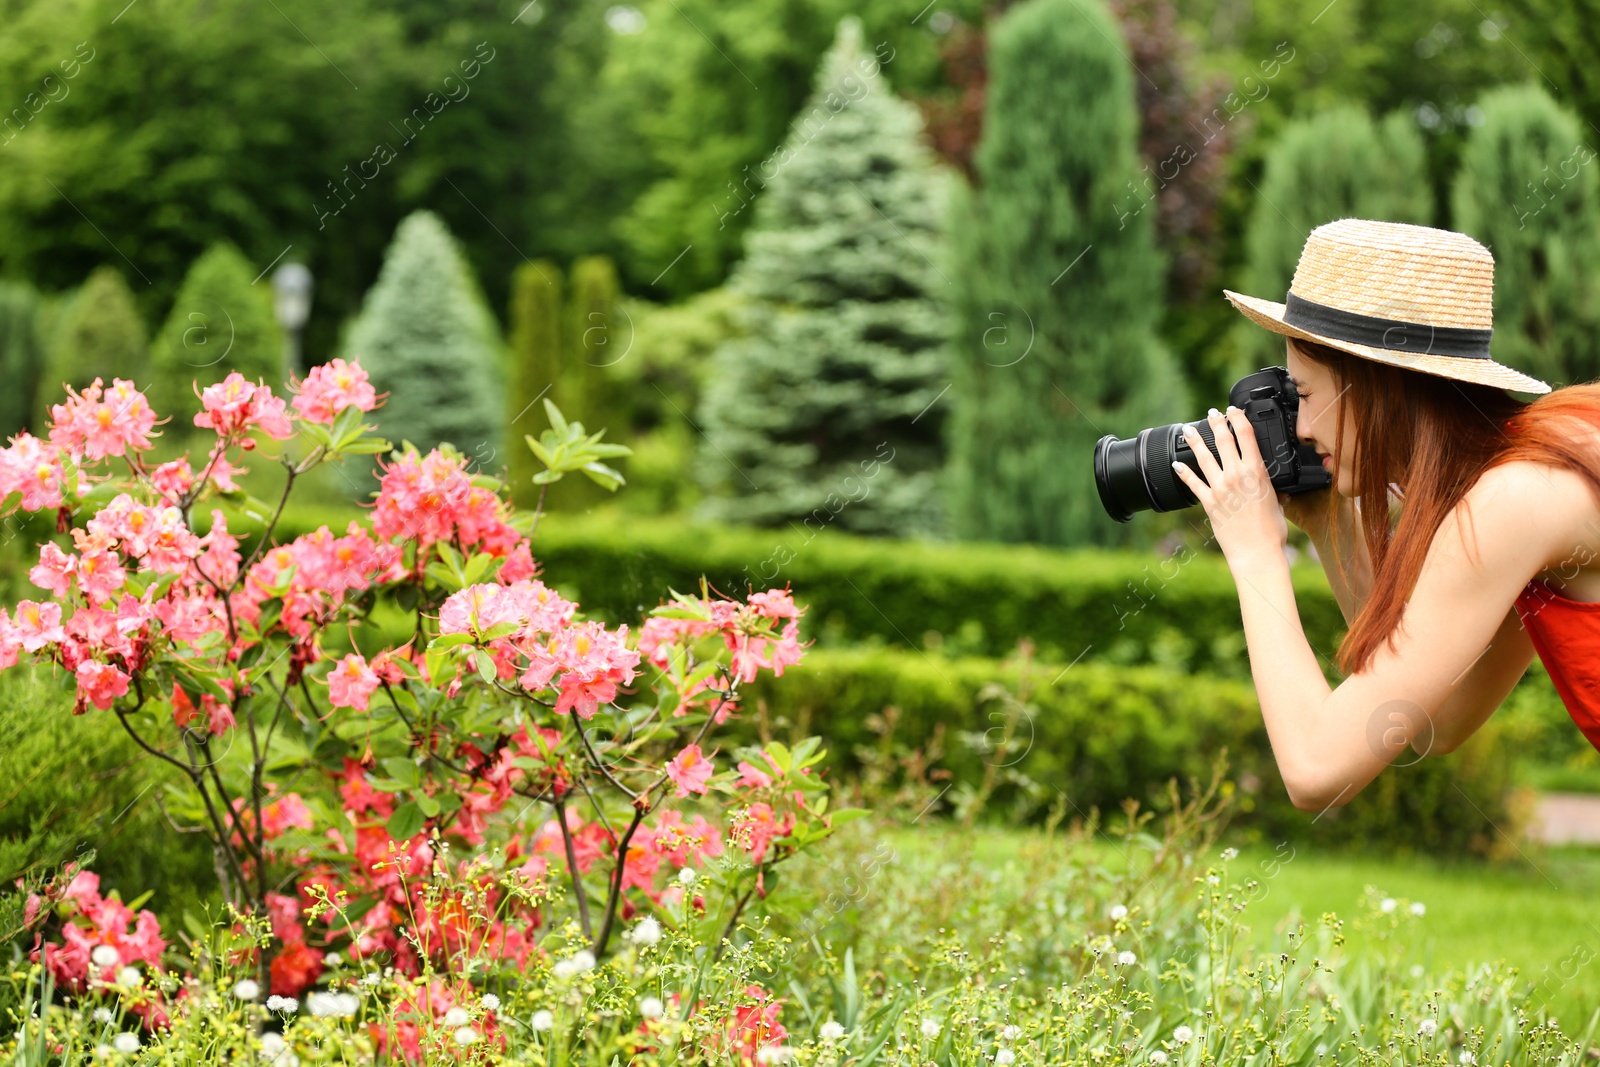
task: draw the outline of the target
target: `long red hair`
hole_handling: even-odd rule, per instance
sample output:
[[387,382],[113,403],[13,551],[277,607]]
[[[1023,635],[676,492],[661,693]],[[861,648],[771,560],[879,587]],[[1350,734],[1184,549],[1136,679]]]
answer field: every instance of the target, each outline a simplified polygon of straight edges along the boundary
[[[1356,441],[1345,442],[1341,417],[1334,444],[1336,464],[1348,448],[1354,447],[1354,485],[1364,541],[1373,565],[1373,588],[1338,650],[1338,667],[1347,675],[1362,670],[1385,642],[1392,652],[1400,621],[1438,528],[1485,471],[1508,462],[1528,460],[1579,472],[1600,502],[1600,458],[1581,437],[1581,422],[1600,430],[1600,383],[1574,385],[1523,402],[1498,388],[1459,381],[1360,358],[1326,345],[1290,338],[1289,342],[1302,357],[1329,368],[1346,403],[1352,403]],[[1389,487],[1394,482],[1403,494],[1397,523],[1391,512]],[[1335,550],[1335,565],[1345,574],[1348,563]],[[1334,493],[1328,493],[1328,507],[1335,507]]]

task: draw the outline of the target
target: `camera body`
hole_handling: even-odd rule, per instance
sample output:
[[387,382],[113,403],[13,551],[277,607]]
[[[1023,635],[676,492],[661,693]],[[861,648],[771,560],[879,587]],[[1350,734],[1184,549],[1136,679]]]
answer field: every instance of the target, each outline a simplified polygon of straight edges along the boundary
[[[1182,462],[1203,478],[1202,471],[1182,432],[1184,425],[1194,426],[1208,449],[1221,462],[1208,418],[1184,424],[1171,424],[1145,429],[1133,438],[1120,439],[1108,434],[1096,443],[1094,455],[1095,482],[1104,508],[1115,521],[1126,522],[1139,510],[1166,512],[1192,506],[1199,501],[1172,469],[1172,462]],[[1314,447],[1297,441],[1298,395],[1285,367],[1272,366],[1244,376],[1230,390],[1229,403],[1243,412],[1252,426],[1274,489],[1293,494],[1328,488],[1333,475],[1324,468]]]

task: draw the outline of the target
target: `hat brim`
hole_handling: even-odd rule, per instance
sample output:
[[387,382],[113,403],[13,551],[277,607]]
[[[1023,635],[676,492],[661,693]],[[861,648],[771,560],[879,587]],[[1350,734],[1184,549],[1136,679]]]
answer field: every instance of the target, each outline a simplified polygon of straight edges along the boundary
[[1322,344],[1374,361],[1437,376],[1520,392],[1541,394],[1550,392],[1552,387],[1546,383],[1492,360],[1432,354],[1405,353],[1350,342],[1313,333],[1283,322],[1285,304],[1223,289],[1224,295],[1246,318],[1275,333]]

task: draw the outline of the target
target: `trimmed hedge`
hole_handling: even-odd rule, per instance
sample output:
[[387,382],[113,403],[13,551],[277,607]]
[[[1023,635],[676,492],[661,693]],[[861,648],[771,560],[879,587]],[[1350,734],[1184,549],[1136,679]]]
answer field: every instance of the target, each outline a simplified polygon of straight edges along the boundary
[[1418,760],[1409,750],[1347,805],[1319,814],[1295,810],[1282,786],[1252,686],[1238,681],[1180,674],[1155,667],[1130,667],[1087,662],[1030,665],[1033,689],[1012,735],[1019,743],[1001,756],[993,747],[1003,736],[1008,704],[989,687],[997,684],[1015,693],[1020,664],[973,657],[949,658],[907,651],[813,649],[778,680],[764,674],[747,692],[741,730],[767,729],[780,738],[818,733],[827,740],[830,767],[849,778],[882,742],[884,709],[894,707],[892,744],[917,748],[936,741],[943,753],[936,763],[958,785],[979,786],[991,762],[1004,772],[993,799],[1003,809],[1024,789],[1011,775],[1030,778],[1047,804],[1063,793],[1080,812],[1114,813],[1127,796],[1158,807],[1168,778],[1208,780],[1213,760],[1225,745],[1229,755],[1229,779],[1238,787],[1240,820],[1268,841],[1295,839],[1409,851],[1425,843],[1429,851],[1494,854],[1504,847],[1495,827],[1514,833],[1522,814],[1515,810],[1508,745],[1494,719],[1451,756]]
[[[954,655],[1006,656],[1023,637],[1032,641],[1039,658],[1067,663],[1079,657],[1124,664],[1142,663],[1249,678],[1237,590],[1221,556],[1185,550],[1163,562],[1152,555],[1091,549],[1067,551],[1017,545],[896,541],[851,536],[830,529],[777,531],[692,523],[685,520],[593,512],[583,515],[548,514],[540,520],[533,552],[563,594],[578,600],[588,617],[634,625],[672,589],[696,590],[702,575],[728,595],[788,584],[808,611],[803,631],[824,647],[876,644],[942,651]],[[1346,627],[1321,569],[1314,564],[1294,568],[1296,597],[1308,638],[1329,664]],[[352,513],[288,509],[279,525],[279,538],[288,539],[325,523],[341,531]]]

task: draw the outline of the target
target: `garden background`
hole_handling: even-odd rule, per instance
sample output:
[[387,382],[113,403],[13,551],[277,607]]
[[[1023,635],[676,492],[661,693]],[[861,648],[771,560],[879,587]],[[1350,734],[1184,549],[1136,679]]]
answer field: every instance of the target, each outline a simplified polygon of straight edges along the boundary
[[[1023,0],[569,0],[267,0],[9,0],[0,55],[0,431],[45,436],[61,385],[127,378],[172,422],[153,452],[158,461],[192,445],[200,387],[234,372],[276,384],[336,358],[359,360],[387,401],[372,414],[377,434],[427,450],[447,441],[541,519],[532,550],[551,586],[606,626],[636,625],[669,591],[790,589],[804,614],[805,661],[751,684],[734,735],[748,743],[822,736],[832,786],[873,815],[848,843],[795,864],[795,911],[771,917],[818,942],[796,985],[860,971],[879,998],[934,957],[942,917],[979,943],[994,922],[1023,926],[1102,901],[1073,881],[1130,856],[1109,827],[1129,797],[1182,828],[1180,789],[1200,793],[1225,752],[1215,844],[1238,848],[1260,884],[1246,941],[1265,950],[1304,920],[1379,900],[1427,901],[1401,955],[1381,922],[1352,944],[1409,981],[1503,960],[1531,1019],[1548,1010],[1581,1032],[1600,1003],[1600,931],[1582,907],[1600,881],[1600,856],[1536,833],[1541,798],[1600,793],[1600,757],[1571,723],[1537,661],[1491,723],[1456,754],[1402,760],[1347,806],[1311,814],[1289,805],[1256,708],[1232,581],[1198,509],[1113,523],[1096,497],[1089,458],[1098,437],[1196,417],[1245,372],[1283,360],[1282,345],[1232,312],[1220,289],[1277,295],[1311,227],[1348,215],[1462,229],[1494,250],[1496,358],[1560,386],[1600,378],[1599,6],[1588,0]],[[100,713],[72,716],[72,687],[17,667],[0,676],[0,877],[37,877],[91,851],[104,888],[149,909],[168,931],[201,930],[219,895],[211,848],[178,831],[162,798],[183,784]],[[360,517],[378,481],[345,463],[311,471],[272,530],[279,542]],[[575,476],[536,485],[547,402],[632,453],[613,461],[620,489]],[[1294,538],[1296,594],[1308,636],[1328,670],[1346,625],[1307,543]],[[22,513],[6,518],[0,568],[8,604],[37,594],[28,577],[50,523]],[[370,653],[411,633],[398,607],[339,647]],[[874,842],[892,847],[839,908],[819,902]],[[790,1041],[817,1040],[830,1013],[788,992]],[[897,948],[892,917],[910,894],[928,893],[917,935]],[[250,497],[274,502],[281,477],[265,460],[238,480]],[[266,515],[242,494],[229,503],[229,529],[260,534]],[[297,267],[310,268],[308,317],[287,306]],[[1072,863],[1050,835],[1077,824]],[[6,949],[25,967],[31,932]],[[941,1063],[960,1057],[923,1030]]]

